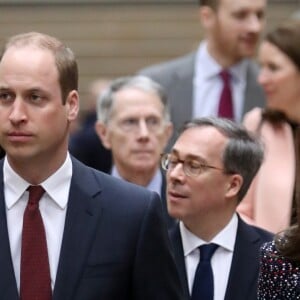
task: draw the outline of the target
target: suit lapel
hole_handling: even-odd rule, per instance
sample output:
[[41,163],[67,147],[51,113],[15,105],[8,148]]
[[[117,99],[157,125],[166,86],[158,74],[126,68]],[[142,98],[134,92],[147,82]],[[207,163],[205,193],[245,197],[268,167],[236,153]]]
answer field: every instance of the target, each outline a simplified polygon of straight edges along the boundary
[[184,292],[184,299],[189,299],[190,297],[189,293],[187,276],[186,271],[184,256],[182,241],[180,232],[179,227],[179,223],[178,223],[170,229],[169,232],[170,239],[173,247],[173,251],[177,268],[177,269],[179,273],[180,279]]
[[174,80],[173,78],[174,85],[171,90],[171,93],[169,97],[171,102],[170,105],[171,111],[171,115],[173,119],[173,124],[182,124],[188,120],[190,120],[192,116],[193,106],[193,83],[194,71],[195,57],[195,53],[193,53],[187,56],[186,56],[183,62],[181,62],[181,67],[173,74]]
[[230,272],[226,291],[225,296],[225,300],[253,299],[253,294],[256,300],[257,279],[257,275],[259,270],[259,248],[261,244],[261,239],[259,235],[248,225],[246,225],[239,217],[238,225],[237,236],[235,244],[233,257]]
[[1,160],[0,165],[0,185],[1,183],[0,192],[0,239],[1,243],[0,260],[0,299],[4,299],[15,300],[19,299],[17,287],[14,272],[10,250],[9,240],[8,233],[6,215],[6,210],[4,196],[3,170],[3,160]]
[[177,220],[171,217],[168,212],[167,205],[166,187],[166,181],[165,174],[162,173],[162,178],[161,195],[161,199],[162,203],[163,211],[167,224],[168,228],[170,228],[174,226],[177,222]]
[[101,191],[98,189],[99,183],[95,184],[95,178],[91,170],[84,167],[77,161],[73,159],[73,173],[71,185],[65,225],[62,245],[56,279],[53,296],[53,300],[69,300],[74,299],[74,295],[87,258],[88,252],[91,247],[101,213],[100,201],[97,200]]

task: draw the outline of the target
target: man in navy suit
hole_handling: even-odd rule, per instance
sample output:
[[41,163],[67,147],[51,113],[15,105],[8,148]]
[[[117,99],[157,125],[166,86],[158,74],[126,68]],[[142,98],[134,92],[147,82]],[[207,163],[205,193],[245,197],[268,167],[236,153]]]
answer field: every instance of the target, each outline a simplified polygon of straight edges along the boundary
[[70,154],[88,166],[104,172],[109,173],[111,169],[112,163],[112,158],[111,151],[106,149],[101,142],[98,137],[95,131],[95,124],[97,120],[96,104],[98,98],[101,94],[110,81],[109,79],[101,78],[90,83],[88,90],[88,95],[85,100],[88,102],[87,111],[82,121],[79,125],[79,127],[71,132],[69,142],[69,150]]
[[272,235],[268,232],[243,222],[236,213],[236,208],[245,194],[263,159],[263,149],[260,143],[248,134],[244,128],[229,120],[213,117],[204,117],[187,123],[180,134],[171,151],[162,157],[162,166],[166,170],[167,182],[167,202],[169,214],[181,222],[169,231],[174,248],[176,261],[182,283],[185,288],[185,297],[189,297],[192,292],[196,268],[198,264],[200,254],[198,247],[210,243],[216,244],[217,248],[211,259],[214,287],[214,300],[257,300],[256,292],[259,266],[259,249],[261,244],[272,239]]
[[[68,154],[68,134],[71,122],[77,117],[79,105],[77,64],[73,52],[55,38],[41,33],[31,32],[12,37],[6,45],[0,61],[0,143],[6,152],[5,158],[0,161],[0,239],[0,300],[9,300],[24,300],[43,299],[66,300],[167,299],[183,299],[179,279],[170,249],[159,196],[147,190],[119,180],[84,165]],[[23,242],[28,240],[28,230],[23,230],[23,215],[34,208],[36,212],[24,220],[24,226],[39,218],[35,226],[40,228],[39,237],[33,235],[32,244],[28,243],[29,251],[23,247]],[[37,205],[33,208],[33,199],[28,202],[29,196],[28,187],[36,190],[37,185],[45,191]],[[38,263],[39,255],[32,257],[33,249],[43,249],[45,260]],[[24,272],[27,267],[25,257],[26,252],[26,259],[36,262],[30,265],[31,272]],[[45,267],[49,269],[40,278],[38,274]],[[39,242],[42,235],[46,238],[43,247]],[[40,289],[39,294],[35,291],[42,285],[48,287]],[[28,291],[29,285],[31,296],[27,297]],[[34,232],[35,228],[29,228]]]

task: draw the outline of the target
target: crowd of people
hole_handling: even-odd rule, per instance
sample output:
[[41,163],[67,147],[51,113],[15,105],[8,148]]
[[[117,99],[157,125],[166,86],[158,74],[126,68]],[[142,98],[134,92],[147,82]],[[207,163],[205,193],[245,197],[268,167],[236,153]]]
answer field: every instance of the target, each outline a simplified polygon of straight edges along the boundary
[[179,58],[142,69],[123,77],[97,80],[90,85],[90,108],[83,123],[78,125],[79,108],[78,71],[75,53],[56,37],[37,32],[20,33],[9,38],[4,46],[0,59],[0,144],[2,152],[0,163],[0,234],[1,238],[0,253],[0,300],[93,300],[97,299],[168,300],[242,300],[300,299],[300,35],[300,21],[292,18],[264,33],[267,0],[199,0],[199,14],[205,37],[195,51]]

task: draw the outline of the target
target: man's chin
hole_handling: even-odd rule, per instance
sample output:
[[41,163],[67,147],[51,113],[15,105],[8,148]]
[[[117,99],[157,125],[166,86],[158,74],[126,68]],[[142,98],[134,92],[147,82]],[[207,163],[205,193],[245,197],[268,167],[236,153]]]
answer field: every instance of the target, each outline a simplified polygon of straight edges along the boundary
[[240,53],[240,55],[241,59],[246,58],[251,58],[255,56],[257,51],[257,47],[256,44],[254,45],[244,45],[241,50]]
[[[140,160],[136,161],[133,165],[133,167],[136,171],[141,172],[149,172],[157,167],[156,166],[157,165],[153,165],[153,163],[148,163],[144,161],[146,160]],[[157,166],[158,169],[158,164]]]

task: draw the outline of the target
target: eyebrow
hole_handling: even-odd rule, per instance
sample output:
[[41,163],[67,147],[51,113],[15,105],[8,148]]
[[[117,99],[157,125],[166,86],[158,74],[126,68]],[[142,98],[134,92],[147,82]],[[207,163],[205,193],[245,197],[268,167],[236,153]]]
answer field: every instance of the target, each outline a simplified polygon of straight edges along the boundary
[[[207,163],[207,160],[200,156],[191,154],[188,154],[185,159],[193,159],[197,160],[202,163]],[[171,149],[173,150],[169,153],[174,154],[177,156],[180,156],[178,151],[175,149]]]
[[0,90],[3,91],[7,91],[11,90],[9,87],[5,86],[0,86]]

